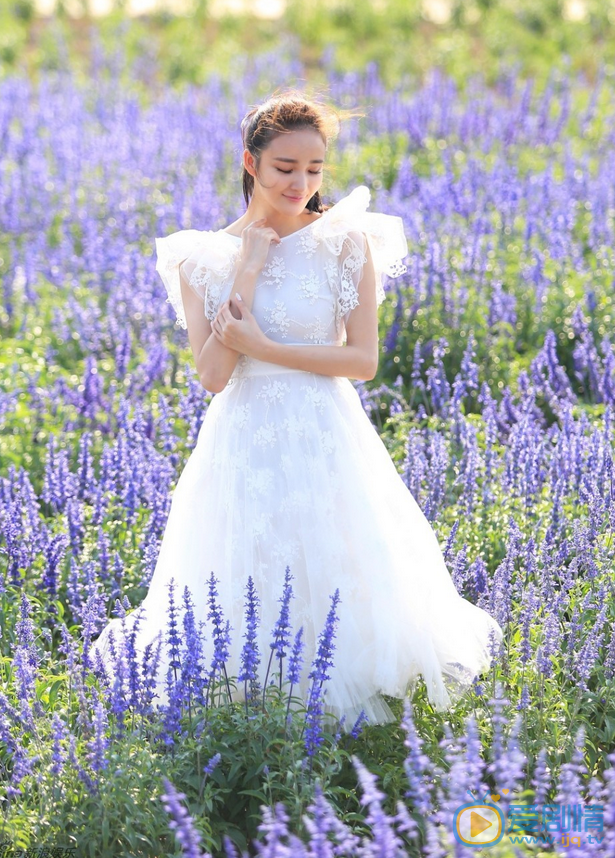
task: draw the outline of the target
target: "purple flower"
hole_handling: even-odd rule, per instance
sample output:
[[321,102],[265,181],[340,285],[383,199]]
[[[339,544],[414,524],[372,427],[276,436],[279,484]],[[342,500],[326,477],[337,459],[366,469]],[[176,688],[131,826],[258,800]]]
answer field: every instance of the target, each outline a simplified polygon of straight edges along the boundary
[[224,677],[229,700],[231,699],[231,692],[230,685],[226,670],[226,664],[230,655],[230,624],[228,620],[224,623],[222,611],[216,600],[218,595],[216,586],[217,580],[212,571],[208,585],[209,594],[208,599],[209,609],[207,618],[212,621],[214,652],[212,658],[208,692],[213,693],[215,675],[220,670]]
[[298,631],[295,636],[291,654],[289,658],[286,677],[291,686],[292,693],[292,685],[299,684],[303,660],[303,652],[305,644],[303,638],[303,626]]
[[161,797],[165,810],[172,817],[168,827],[175,831],[176,839],[178,840],[185,858],[211,858],[210,854],[201,852],[200,847],[201,839],[193,824],[193,819],[188,814],[182,803],[186,796],[182,793],[177,791],[173,785],[167,778],[163,778],[164,792]]
[[[246,598],[245,611],[246,631],[244,635],[245,641],[240,658],[241,669],[237,677],[237,682],[244,682],[246,703],[247,709],[248,697],[257,693],[257,673],[260,657],[257,640],[258,622],[258,609],[259,601],[252,577],[249,575],[246,590]],[[251,689],[250,696],[248,692],[248,681]]]
[[278,658],[280,664],[279,677],[280,689],[282,684],[282,659],[287,655],[286,651],[290,645],[290,637],[291,633],[290,620],[290,601],[294,594],[290,583],[293,577],[290,573],[290,569],[288,565],[285,570],[285,575],[282,595],[279,600],[281,604],[280,614],[274,628],[272,642],[270,643],[271,651],[264,682],[263,693],[266,690],[271,664],[274,657]]

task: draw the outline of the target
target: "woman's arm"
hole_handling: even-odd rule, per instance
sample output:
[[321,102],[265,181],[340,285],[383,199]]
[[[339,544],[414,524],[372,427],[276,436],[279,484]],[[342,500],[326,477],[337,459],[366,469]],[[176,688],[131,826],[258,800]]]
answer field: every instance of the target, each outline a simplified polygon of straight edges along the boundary
[[[224,388],[236,365],[240,352],[224,344],[212,335],[212,325],[203,312],[203,301],[188,284],[187,275],[180,264],[180,283],[189,340],[200,381],[205,390],[216,393]],[[233,288],[240,289],[245,305],[252,306],[255,286],[259,271],[251,267],[239,264]],[[240,318],[237,310],[234,318]]]
[[293,345],[276,342],[267,337],[259,328],[251,313],[244,313],[242,319],[238,320],[230,314],[228,302],[222,305],[213,326],[213,333],[217,340],[257,359],[323,375],[340,376],[362,380],[371,380],[377,372],[379,351],[375,272],[369,248],[366,242],[366,261],[358,288],[359,304],[351,312],[346,325],[347,341],[345,347],[326,345]]

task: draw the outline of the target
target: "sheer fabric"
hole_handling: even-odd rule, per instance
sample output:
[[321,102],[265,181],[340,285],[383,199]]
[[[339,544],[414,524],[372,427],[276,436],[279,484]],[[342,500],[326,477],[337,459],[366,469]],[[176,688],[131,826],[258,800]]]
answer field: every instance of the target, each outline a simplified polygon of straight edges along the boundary
[[[381,694],[402,697],[422,675],[433,706],[446,709],[490,663],[490,635],[498,642],[503,634],[494,618],[457,594],[433,529],[403,481],[348,378],[328,376],[264,362],[242,355],[226,387],[214,396],[208,408],[196,444],[177,483],[156,567],[140,615],[136,646],[139,653],[165,629],[168,585],[173,577],[180,595],[188,585],[195,601],[196,621],[207,622],[207,581],[212,571],[219,580],[219,601],[234,632],[228,674],[237,676],[245,626],[243,603],[248,576],[252,577],[260,598],[261,631],[258,643],[265,670],[286,567],[290,566],[295,597],[290,609],[295,629],[304,626],[306,667],[299,691],[306,692],[308,669],[336,587],[341,597],[333,670],[327,693],[329,712],[346,715],[348,728],[363,709],[374,724],[393,718]],[[346,322],[357,304],[368,244],[374,262],[378,303],[384,298],[383,277],[403,273],[407,248],[401,218],[366,211],[370,191],[361,185],[309,225],[273,244],[256,284],[252,311],[265,334],[276,341],[300,345],[343,345]],[[187,230],[157,241],[159,270],[180,324],[184,321],[179,284],[180,264],[211,320],[232,287],[242,240],[227,233]],[[121,622],[115,618],[105,628],[94,646],[113,670],[108,639],[112,631],[119,637]],[[165,678],[168,661],[164,646],[158,690],[161,703],[166,700]],[[211,629],[205,642],[206,659],[212,659]],[[130,632],[137,610],[124,619]]]

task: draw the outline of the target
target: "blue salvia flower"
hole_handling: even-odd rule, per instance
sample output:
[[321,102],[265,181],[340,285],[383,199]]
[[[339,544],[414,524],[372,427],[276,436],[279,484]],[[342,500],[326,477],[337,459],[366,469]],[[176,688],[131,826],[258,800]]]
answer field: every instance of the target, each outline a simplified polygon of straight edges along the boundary
[[[245,642],[242,648],[240,659],[240,671],[237,677],[238,682],[244,682],[246,707],[247,711],[248,697],[256,694],[257,678],[257,673],[260,657],[257,640],[258,624],[258,609],[259,601],[252,577],[249,575],[246,590],[245,617],[246,624]],[[252,690],[248,694],[248,681]]]
[[98,790],[97,786],[90,776],[80,764],[77,757],[76,750],[76,737],[72,733],[69,737],[69,760],[74,769],[77,773],[78,777],[86,787],[91,796],[95,796],[98,794]]
[[258,827],[259,833],[265,836],[263,847],[260,851],[262,855],[271,858],[276,855],[290,858],[290,852],[285,845],[284,841],[289,837],[288,823],[290,818],[283,804],[278,802],[273,808],[262,806],[262,820]]
[[491,770],[496,772],[496,776],[499,780],[499,790],[505,783],[510,792],[501,796],[501,805],[506,813],[515,791],[521,784],[524,778],[524,770],[527,758],[521,749],[518,736],[521,728],[522,720],[520,715],[516,715],[515,719],[512,725],[505,752],[502,757],[497,768]]
[[321,786],[317,781],[314,788],[314,797],[307,809],[307,813],[303,818],[304,824],[310,838],[308,856],[312,858],[332,858],[336,856],[356,855],[360,844],[359,837],[345,824],[338,817],[324,795]]
[[526,665],[530,660],[532,655],[531,636],[531,628],[539,606],[539,601],[535,594],[535,586],[533,582],[530,582],[523,595],[523,605],[520,618],[521,631],[520,652],[520,658],[521,664]]
[[324,742],[324,737],[322,731],[322,725],[324,713],[324,704],[321,684],[312,683],[308,697],[306,711],[304,726],[305,733],[304,740],[304,744],[307,756],[310,761],[310,770],[311,772],[312,759]]
[[467,776],[466,781],[467,788],[477,796],[482,796],[487,789],[487,785],[483,779],[484,762],[483,761],[481,741],[475,716],[471,714],[466,718],[465,725],[465,763]]
[[94,735],[87,743],[88,752],[87,756],[93,770],[97,772],[102,772],[108,767],[109,762],[106,756],[106,752],[110,744],[110,740],[106,737],[106,732],[108,725],[108,720],[106,711],[102,702],[98,697],[95,687],[92,692],[96,700],[94,707]]
[[140,606],[131,617],[132,622],[130,631],[125,637],[124,651],[126,656],[127,674],[128,705],[133,707],[136,710],[138,708],[141,695],[141,678],[139,674],[139,660],[136,647],[136,642],[144,608]]
[[404,764],[404,769],[408,783],[408,789],[404,795],[411,800],[413,806],[422,817],[427,818],[432,810],[430,779],[431,764],[429,757],[422,752],[423,741],[418,734],[415,727],[412,714],[412,705],[408,697],[404,701],[404,713],[402,718],[401,725],[406,734],[404,745],[408,750]]
[[587,771],[584,761],[585,728],[582,726],[576,731],[574,749],[571,761],[563,764],[561,767],[557,793],[554,800],[561,805],[575,804],[583,804],[582,789],[582,779]]
[[560,622],[555,611],[549,611],[546,616],[542,624],[543,630],[543,643],[537,648],[536,657],[536,661],[539,671],[545,676],[549,677],[553,675],[554,664],[551,658],[559,651],[561,640]]
[[350,736],[354,739],[358,738],[361,733],[363,729],[363,725],[369,721],[369,720],[364,710],[362,709],[353,726],[350,732]]
[[443,551],[443,556],[446,563],[448,563],[450,559],[455,539],[459,528],[460,522],[458,517],[454,522],[452,526]]
[[393,820],[386,814],[382,805],[386,796],[376,785],[376,778],[357,757],[353,756],[352,761],[360,782],[363,792],[362,804],[367,804],[368,810],[366,821],[369,826],[372,839],[370,843],[365,845],[365,849],[363,853],[366,857],[386,856],[392,858],[400,858],[404,853],[402,840],[396,833]]
[[443,413],[445,404],[450,400],[450,385],[447,379],[443,359],[448,343],[445,337],[441,337],[434,343],[433,352],[433,365],[426,371],[427,381],[426,387],[431,396],[431,401],[433,413]]
[[301,670],[303,666],[303,652],[305,645],[303,638],[303,625],[295,636],[292,650],[288,662],[288,666],[286,674],[286,678],[291,685],[298,685],[301,679]]
[[177,682],[173,677],[173,669],[169,665],[166,676],[166,689],[168,701],[166,705],[162,707],[164,712],[162,723],[162,729],[159,735],[159,739],[166,747],[173,747],[177,737],[181,735],[181,717],[182,711],[181,706],[183,694],[181,679]]
[[[462,739],[457,740],[453,736],[449,725],[445,725],[445,735],[439,744],[444,751],[444,756],[448,769],[446,781],[441,780],[438,789],[438,796],[439,810],[438,817],[439,821],[452,813],[456,807],[465,802],[469,783],[465,756],[461,746]],[[446,794],[443,790],[446,786]]]
[[10,784],[7,788],[6,791],[9,796],[23,796],[24,793],[20,785],[24,778],[29,775],[33,774],[35,765],[40,761],[40,755],[29,756],[26,747],[19,744],[17,744],[13,756],[13,765],[10,780]]
[[212,571],[208,586],[209,592],[208,599],[209,609],[207,618],[212,621],[214,651],[212,659],[209,690],[213,691],[215,675],[218,670],[223,671],[226,681],[229,700],[231,699],[230,687],[226,673],[226,666],[230,653],[230,625],[228,620],[224,626],[222,611],[216,600],[217,595],[216,580]]
[[324,627],[319,636],[316,656],[312,664],[312,668],[309,674],[309,678],[312,679],[314,684],[319,683],[321,687],[326,680],[330,679],[329,671],[333,666],[332,654],[335,648],[334,639],[336,635],[336,630],[338,622],[338,616],[336,610],[340,602],[339,589],[336,589],[334,595],[330,597],[331,602],[331,606],[327,615]]
[[57,778],[61,775],[64,767],[64,763],[66,759],[66,753],[63,752],[62,745],[65,741],[68,735],[68,731],[62,720],[56,712],[53,716],[52,723],[53,747],[52,754],[52,763],[50,769],[53,776]]
[[425,361],[422,355],[422,347],[420,341],[417,340],[413,350],[413,361],[411,375],[411,390],[425,390],[425,385],[422,379],[421,367]]
[[181,677],[187,703],[190,709],[193,699],[198,703],[205,704],[204,691],[207,682],[204,673],[202,643],[201,635],[197,631],[194,614],[194,606],[188,586],[184,590],[184,615],[183,620],[185,647],[183,652]]
[[545,747],[542,747],[537,756],[532,779],[532,788],[534,792],[533,803],[541,806],[548,802],[548,797],[551,784],[551,777],[547,759],[547,751]]
[[169,657],[169,665],[173,673],[174,682],[178,683],[178,671],[181,667],[181,659],[180,655],[181,639],[178,632],[177,610],[175,603],[175,580],[173,576],[167,585],[169,591],[168,596],[167,629],[167,653]]
[[428,450],[429,460],[429,493],[423,511],[426,517],[430,522],[434,522],[447,496],[447,474],[449,467],[449,455],[444,438],[434,433],[430,438]]
[[209,854],[200,851],[201,838],[194,826],[192,817],[187,812],[181,802],[187,797],[182,793],[177,791],[173,785],[167,778],[163,778],[164,792],[161,797],[165,810],[171,817],[169,827],[175,831],[175,835],[180,845],[185,858],[212,858]]
[[50,607],[54,609],[53,600],[57,597],[58,589],[58,569],[63,561],[65,556],[65,551],[69,541],[66,534],[57,534],[49,539],[44,549],[45,561],[45,568],[41,580],[37,585],[38,590],[44,590],[49,600]]
[[204,768],[204,774],[207,776],[211,775],[211,774],[220,762],[221,760],[221,753],[216,753],[208,762]]
[[145,646],[142,662],[142,677],[141,686],[142,692],[141,707],[141,711],[144,715],[151,712],[153,699],[157,694],[156,678],[158,673],[161,655],[162,643],[162,631],[159,631],[154,640]]
[[524,682],[523,686],[519,701],[516,706],[517,710],[525,711],[531,706],[532,700],[528,685]]
[[279,680],[281,689],[282,679],[282,660],[287,654],[286,650],[290,645],[290,637],[291,633],[290,620],[290,601],[293,596],[293,590],[290,582],[294,579],[290,572],[290,568],[288,565],[285,570],[285,575],[282,595],[278,601],[281,603],[280,613],[273,630],[273,638],[270,644],[271,650],[269,661],[264,682],[264,691],[266,689],[271,665],[273,658],[278,657],[280,664],[280,673]]
[[299,684],[300,680],[303,663],[303,652],[305,644],[303,638],[303,627],[300,627],[295,636],[291,653],[288,661],[286,678],[290,686],[288,694],[287,715],[288,719],[290,709],[293,687]]
[[607,606],[604,604],[594,622],[582,646],[575,655],[574,659],[575,665],[572,676],[576,679],[579,687],[584,691],[588,691],[588,682],[599,657],[602,645],[604,634],[604,625],[606,621]]
[[495,696],[489,701],[492,712],[493,735],[491,745],[491,761],[487,770],[493,775],[496,789],[510,788],[506,779],[508,772],[504,761],[505,755],[504,727],[509,722],[506,713],[506,706],[510,703],[503,695],[502,683],[497,682]]

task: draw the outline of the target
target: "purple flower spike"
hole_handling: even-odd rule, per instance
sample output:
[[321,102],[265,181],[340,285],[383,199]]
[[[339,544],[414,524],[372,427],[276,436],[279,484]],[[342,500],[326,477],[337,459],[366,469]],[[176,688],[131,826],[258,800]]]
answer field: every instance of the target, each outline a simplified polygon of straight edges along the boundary
[[[245,689],[246,711],[249,696],[253,697],[257,693],[257,673],[260,657],[257,640],[258,622],[258,609],[259,601],[252,577],[249,575],[246,590],[246,600],[245,611],[246,625],[245,642],[240,656],[241,667],[237,678],[237,682],[244,682]],[[248,691],[248,683],[250,683],[250,695]]]
[[193,819],[188,814],[182,803],[186,796],[182,793],[177,791],[168,779],[162,778],[165,792],[161,797],[166,811],[172,818],[168,825],[174,831],[185,858],[212,858],[208,853],[203,853],[200,849],[201,839],[193,824]]

